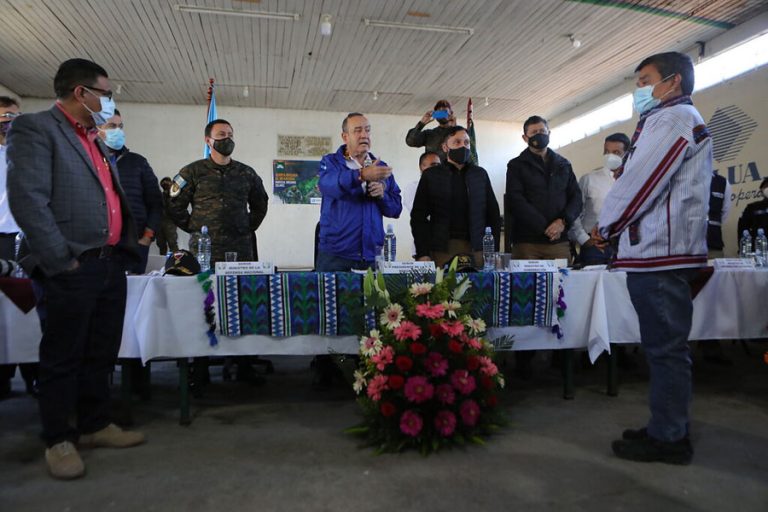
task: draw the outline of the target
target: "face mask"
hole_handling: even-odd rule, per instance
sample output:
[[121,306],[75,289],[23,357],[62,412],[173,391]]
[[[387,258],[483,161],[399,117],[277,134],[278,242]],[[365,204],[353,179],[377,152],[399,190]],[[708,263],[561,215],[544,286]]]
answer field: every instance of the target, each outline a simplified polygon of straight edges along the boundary
[[544,149],[548,146],[549,142],[549,134],[543,133],[538,133],[528,138],[528,145],[535,149]]
[[457,148],[449,149],[448,154],[448,158],[453,162],[460,165],[466,164],[470,159],[471,154],[469,148],[463,147]]
[[[661,98],[654,98],[653,93],[654,87],[675,75],[673,74],[654,84],[636,88],[633,94],[633,107],[638,114],[641,114],[657,106],[661,103]],[[662,98],[671,92],[671,90],[662,96]]]
[[84,102],[83,105],[90,113],[95,124],[99,126],[107,123],[107,120],[114,116],[116,108],[115,101],[111,98],[97,95],[87,88],[84,88],[87,92],[98,97],[100,101],[101,108],[99,112],[93,112]]
[[118,128],[112,129],[104,130],[106,136],[105,140],[105,144],[111,149],[115,150],[119,150],[123,148],[125,143],[125,134],[122,128]]
[[612,153],[604,154],[604,167],[612,171],[620,167],[623,161],[622,157]]
[[9,130],[11,124],[10,120],[9,122],[6,122],[0,123],[0,135],[5,136],[6,136]]
[[230,138],[223,138],[225,139],[214,140],[212,145],[213,149],[219,153],[224,156],[228,156],[232,154],[234,150],[235,146],[234,141]]

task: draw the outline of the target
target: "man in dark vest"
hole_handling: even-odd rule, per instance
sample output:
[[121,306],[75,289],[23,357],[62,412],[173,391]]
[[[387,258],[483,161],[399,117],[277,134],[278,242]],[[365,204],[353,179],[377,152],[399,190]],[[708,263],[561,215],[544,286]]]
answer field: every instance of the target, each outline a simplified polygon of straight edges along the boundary
[[707,235],[708,255],[709,259],[720,258],[724,257],[724,245],[722,233],[722,226],[725,222],[729,213],[731,205],[730,197],[731,195],[731,185],[725,177],[719,175],[715,169],[712,175],[710,190]]

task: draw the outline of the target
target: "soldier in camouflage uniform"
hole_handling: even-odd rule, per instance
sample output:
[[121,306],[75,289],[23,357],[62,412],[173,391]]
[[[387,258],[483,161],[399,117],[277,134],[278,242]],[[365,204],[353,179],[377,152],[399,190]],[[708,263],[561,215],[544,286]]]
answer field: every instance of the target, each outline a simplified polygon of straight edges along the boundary
[[[205,142],[211,149],[210,158],[193,162],[182,169],[174,178],[166,212],[179,228],[187,232],[198,232],[204,224],[208,228],[212,243],[212,263],[225,260],[225,252],[237,252],[238,261],[250,261],[254,259],[250,235],[260,226],[267,212],[268,198],[261,179],[251,167],[230,158],[234,148],[233,129],[227,121],[219,119],[211,122],[205,127]],[[191,214],[186,210],[191,202],[192,206]]]

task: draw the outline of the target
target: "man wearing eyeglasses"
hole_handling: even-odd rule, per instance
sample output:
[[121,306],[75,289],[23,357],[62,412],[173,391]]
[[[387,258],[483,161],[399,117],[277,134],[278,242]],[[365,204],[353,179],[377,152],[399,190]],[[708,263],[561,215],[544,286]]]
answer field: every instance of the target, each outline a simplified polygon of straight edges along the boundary
[[139,260],[134,222],[115,168],[109,161],[107,149],[99,138],[95,127],[114,115],[114,107],[107,72],[99,65],[85,59],[71,59],[61,64],[53,80],[57,101],[50,110],[17,117],[8,136],[8,194],[11,212],[25,235],[20,251],[20,263],[33,279],[43,334],[40,346],[39,404],[46,450],[45,456],[49,472],[55,478],[70,479],[82,476],[86,470],[75,446],[124,448],[142,443],[145,439],[142,433],[124,431],[111,422],[109,416],[109,380],[120,346],[126,299],[125,268]]

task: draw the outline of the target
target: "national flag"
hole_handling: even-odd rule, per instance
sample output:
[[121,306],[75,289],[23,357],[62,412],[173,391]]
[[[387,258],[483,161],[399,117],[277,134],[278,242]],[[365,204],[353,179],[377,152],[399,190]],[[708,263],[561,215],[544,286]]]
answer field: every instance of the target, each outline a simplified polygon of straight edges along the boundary
[[[212,77],[209,81],[208,95],[207,96],[208,102],[208,106],[207,119],[206,124],[218,119],[217,112],[215,96],[215,91],[214,80]],[[206,144],[204,148],[204,158],[208,158],[210,155],[210,147]]]
[[470,142],[471,160],[473,164],[478,165],[478,157],[476,144],[476,140],[473,116],[473,106],[472,99],[469,97],[467,107],[467,122],[466,124],[467,132],[470,138]]

